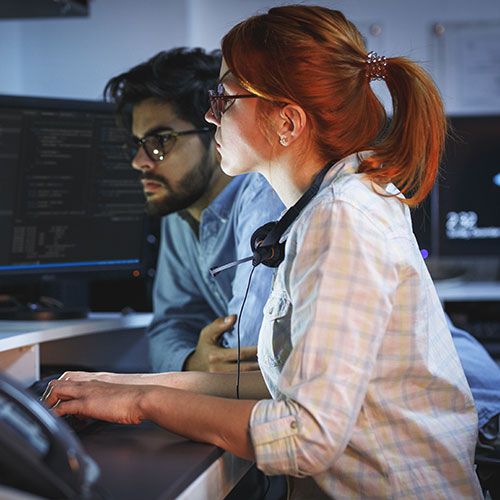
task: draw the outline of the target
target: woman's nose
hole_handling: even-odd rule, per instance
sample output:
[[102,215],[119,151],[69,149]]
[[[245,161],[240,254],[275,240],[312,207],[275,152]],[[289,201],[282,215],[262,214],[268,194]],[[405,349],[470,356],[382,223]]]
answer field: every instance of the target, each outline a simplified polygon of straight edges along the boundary
[[216,120],[212,112],[211,108],[209,108],[205,114],[205,119],[207,122],[215,125],[218,126],[220,125],[220,120]]

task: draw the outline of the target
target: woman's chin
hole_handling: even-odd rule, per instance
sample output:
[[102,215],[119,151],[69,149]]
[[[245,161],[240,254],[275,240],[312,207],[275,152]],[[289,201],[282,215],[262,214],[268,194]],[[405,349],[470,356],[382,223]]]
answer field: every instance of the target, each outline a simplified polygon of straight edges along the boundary
[[223,157],[220,164],[220,166],[222,171],[227,175],[232,177],[246,173],[246,171],[245,171],[240,168],[238,168],[238,165],[233,162],[225,161]]

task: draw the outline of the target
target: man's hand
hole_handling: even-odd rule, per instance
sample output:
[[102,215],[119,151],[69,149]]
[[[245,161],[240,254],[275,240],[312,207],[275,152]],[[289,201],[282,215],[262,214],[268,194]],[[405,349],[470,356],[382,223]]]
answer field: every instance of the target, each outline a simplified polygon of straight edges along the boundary
[[[187,359],[184,366],[184,370],[193,371],[220,372],[235,372],[237,368],[237,348],[224,348],[219,345],[219,337],[233,325],[236,319],[236,315],[231,315],[226,317],[217,319],[202,329],[196,349]],[[257,346],[242,346],[240,352],[240,359],[241,363],[240,368],[243,371],[251,371],[260,369],[256,360]]]

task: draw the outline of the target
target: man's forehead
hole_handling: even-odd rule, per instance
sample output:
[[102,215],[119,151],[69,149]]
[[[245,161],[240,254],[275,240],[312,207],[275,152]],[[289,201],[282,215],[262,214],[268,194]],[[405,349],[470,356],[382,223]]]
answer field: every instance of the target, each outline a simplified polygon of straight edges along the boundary
[[132,134],[138,137],[142,137],[161,127],[175,129],[177,122],[181,121],[169,102],[151,98],[134,105],[132,112]]
[[138,103],[133,106],[133,118],[149,119],[156,116],[161,116],[170,119],[176,119],[178,116],[173,106],[170,102],[156,98],[148,98]]

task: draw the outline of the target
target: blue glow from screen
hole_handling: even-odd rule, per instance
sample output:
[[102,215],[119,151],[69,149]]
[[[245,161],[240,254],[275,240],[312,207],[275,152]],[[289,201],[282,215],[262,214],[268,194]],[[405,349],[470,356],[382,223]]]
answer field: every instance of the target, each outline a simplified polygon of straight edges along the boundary
[[113,265],[134,264],[138,264],[140,260],[136,259],[130,260],[102,261],[81,262],[59,263],[42,264],[22,265],[0,266],[0,270],[32,269],[49,268],[66,268],[77,267],[100,266]]

